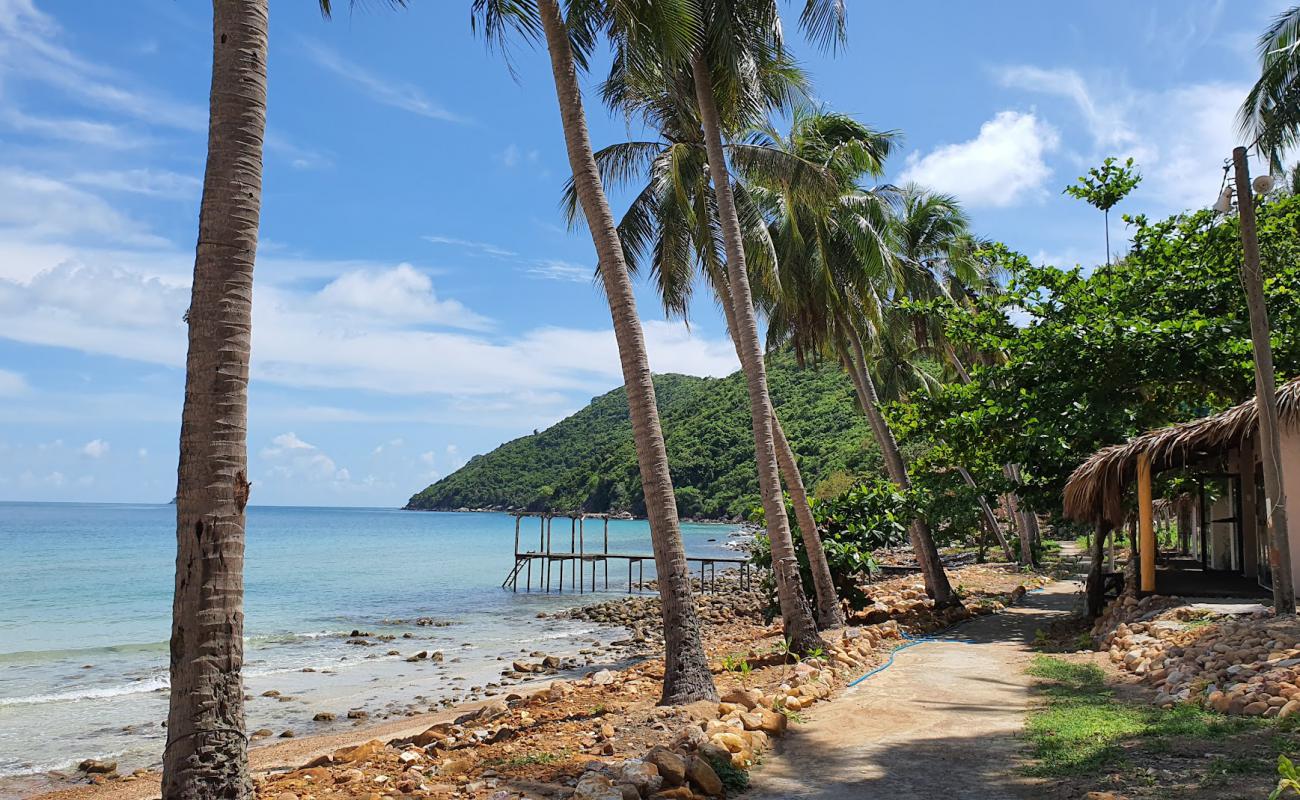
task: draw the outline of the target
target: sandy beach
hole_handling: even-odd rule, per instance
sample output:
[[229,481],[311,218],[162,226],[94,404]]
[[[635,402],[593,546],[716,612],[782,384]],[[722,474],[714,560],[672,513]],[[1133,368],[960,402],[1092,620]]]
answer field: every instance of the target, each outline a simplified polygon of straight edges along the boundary
[[[876,603],[858,618],[875,622],[835,632],[828,655],[799,665],[778,654],[779,630],[765,623],[755,597],[737,593],[705,596],[701,601],[708,649],[723,702],[665,709],[656,705],[663,664],[656,656],[658,632],[650,626],[658,607],[653,597],[607,600],[569,613],[581,617],[611,617],[647,624],[646,649],[620,663],[596,664],[561,675],[533,678],[497,696],[442,711],[363,722],[345,730],[269,742],[254,747],[249,755],[262,797],[303,797],[304,783],[320,787],[319,797],[565,797],[593,763],[620,765],[660,746],[681,748],[683,731],[717,733],[728,715],[734,717],[744,709],[726,698],[767,696],[767,711],[756,705],[754,729],[742,753],[769,746],[758,717],[784,731],[785,715],[830,697],[833,689],[885,659],[904,629],[920,633],[1001,609],[1024,593],[1024,581],[1039,582],[1009,566],[978,565],[953,571],[969,590],[966,608],[934,613],[914,577],[895,578],[872,586]],[[135,800],[159,796],[157,773],[111,778],[72,776],[77,782],[40,795],[53,800]],[[738,659],[753,665],[742,673],[726,668]],[[773,701],[784,713],[772,716]]]

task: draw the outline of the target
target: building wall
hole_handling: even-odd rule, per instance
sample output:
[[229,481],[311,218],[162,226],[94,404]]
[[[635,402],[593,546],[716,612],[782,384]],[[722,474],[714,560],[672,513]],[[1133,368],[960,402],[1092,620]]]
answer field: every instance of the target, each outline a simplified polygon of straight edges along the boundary
[[1300,431],[1284,424],[1281,431],[1281,444],[1283,487],[1288,503],[1288,527],[1293,585],[1296,592],[1300,594],[1300,506],[1296,506],[1300,501]]

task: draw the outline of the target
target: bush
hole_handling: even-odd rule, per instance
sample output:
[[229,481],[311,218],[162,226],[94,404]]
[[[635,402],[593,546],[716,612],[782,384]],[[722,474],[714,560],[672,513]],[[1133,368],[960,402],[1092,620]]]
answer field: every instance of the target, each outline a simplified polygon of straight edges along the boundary
[[[858,483],[833,500],[810,501],[838,597],[854,608],[862,608],[869,600],[860,587],[860,577],[877,568],[872,553],[877,549],[900,545],[907,540],[907,529],[915,513],[906,499],[888,481],[878,479]],[[800,531],[792,521],[792,532],[805,594],[815,603],[815,593],[807,551]],[[759,568],[770,569],[772,563],[770,543],[765,535],[757,535],[752,550],[753,561]],[[788,508],[787,513],[794,520],[793,510]],[[757,514],[760,522],[763,516],[759,507]]]

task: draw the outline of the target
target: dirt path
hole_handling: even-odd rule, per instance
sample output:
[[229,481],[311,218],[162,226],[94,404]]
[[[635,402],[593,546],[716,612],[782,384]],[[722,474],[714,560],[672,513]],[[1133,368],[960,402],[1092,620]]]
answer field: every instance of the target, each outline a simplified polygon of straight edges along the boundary
[[1008,612],[979,618],[957,628],[946,641],[920,644],[897,653],[894,665],[848,690],[833,702],[817,708],[806,724],[792,726],[781,753],[771,757],[753,773],[752,799],[813,798],[820,800],[889,800],[911,798],[955,800],[997,800],[1038,797],[1037,782],[1017,774],[1022,744],[1017,738],[1030,702],[1031,679],[1023,674],[1035,630],[1068,613],[1081,584],[1062,580],[1031,594]]

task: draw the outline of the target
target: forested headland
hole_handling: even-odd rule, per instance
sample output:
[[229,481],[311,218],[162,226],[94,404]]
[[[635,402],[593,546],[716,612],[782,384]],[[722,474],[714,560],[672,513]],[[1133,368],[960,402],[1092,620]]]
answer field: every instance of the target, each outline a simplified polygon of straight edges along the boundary
[[[644,513],[644,506],[624,390],[619,388],[593,399],[587,407],[546,429],[506,443],[468,463],[410,498],[407,509],[430,510],[486,508]],[[742,372],[718,379],[669,374],[655,376],[655,385],[680,513],[685,517],[722,520],[746,515],[759,502],[748,401]],[[856,404],[852,384],[838,364],[810,364],[800,369],[791,355],[779,354],[768,357],[773,399],[811,490],[834,494],[846,488],[851,478],[879,470],[881,460],[865,418]]]

